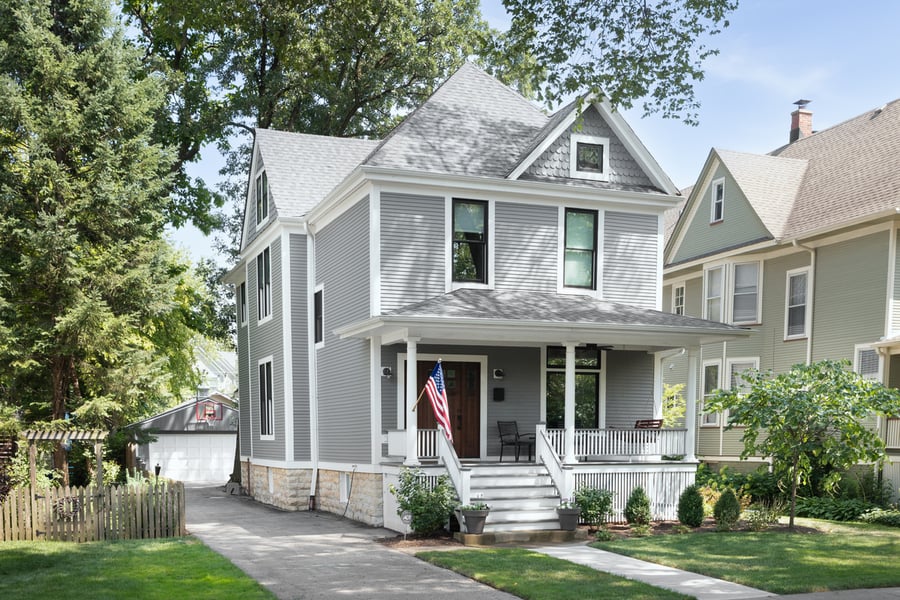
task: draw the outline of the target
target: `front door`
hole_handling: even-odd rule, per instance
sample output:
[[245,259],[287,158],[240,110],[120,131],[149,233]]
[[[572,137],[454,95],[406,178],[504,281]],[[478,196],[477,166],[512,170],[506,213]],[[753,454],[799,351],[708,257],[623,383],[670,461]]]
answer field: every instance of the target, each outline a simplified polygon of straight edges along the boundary
[[[449,414],[456,453],[461,458],[480,458],[480,395],[481,363],[461,362],[450,362],[444,361],[442,365],[448,399]],[[420,402],[416,410],[417,416],[417,427],[421,429],[435,429],[437,425],[426,394]],[[418,361],[417,382],[420,392],[436,364],[431,361]]]

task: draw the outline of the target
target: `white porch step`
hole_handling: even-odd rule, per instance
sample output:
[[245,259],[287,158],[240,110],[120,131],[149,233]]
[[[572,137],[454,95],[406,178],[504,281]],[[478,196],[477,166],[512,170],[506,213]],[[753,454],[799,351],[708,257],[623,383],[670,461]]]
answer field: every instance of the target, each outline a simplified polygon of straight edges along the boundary
[[559,495],[545,467],[541,465],[530,463],[525,464],[505,463],[488,465],[468,465],[472,470],[470,484],[472,502],[481,501],[486,503],[492,508],[485,523],[485,532],[493,533],[508,531],[551,530],[560,529],[556,509],[559,503]]

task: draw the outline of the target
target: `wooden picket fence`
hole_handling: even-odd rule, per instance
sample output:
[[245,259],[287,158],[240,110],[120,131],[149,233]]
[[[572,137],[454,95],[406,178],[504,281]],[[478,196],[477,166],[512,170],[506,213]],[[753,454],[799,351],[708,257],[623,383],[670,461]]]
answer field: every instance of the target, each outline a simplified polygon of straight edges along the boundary
[[67,488],[54,488],[33,493],[30,487],[13,489],[0,506],[0,541],[33,540],[47,540],[81,542],[109,540],[175,537],[186,535],[184,483],[165,481],[154,484]]

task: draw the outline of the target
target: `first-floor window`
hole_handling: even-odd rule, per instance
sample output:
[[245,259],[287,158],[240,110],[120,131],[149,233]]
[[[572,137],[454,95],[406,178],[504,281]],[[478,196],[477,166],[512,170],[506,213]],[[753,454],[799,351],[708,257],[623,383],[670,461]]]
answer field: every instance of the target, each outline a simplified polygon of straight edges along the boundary
[[703,411],[701,419],[701,425],[718,425],[719,420],[718,413],[708,412],[706,406],[709,399],[721,386],[720,381],[720,364],[716,362],[705,363],[703,369],[703,380],[702,384],[703,390]]
[[877,351],[872,348],[864,346],[857,346],[855,349],[855,361],[854,370],[866,379],[877,380],[881,380],[881,369],[880,358]]
[[728,384],[730,390],[737,390],[741,394],[746,394],[749,390],[749,384],[743,379],[742,374],[754,369],[758,369],[759,362],[758,358],[740,358],[738,359],[729,359],[728,363],[729,379]]
[[[581,429],[597,428],[599,424],[599,378],[601,366],[601,350],[596,346],[584,346],[575,348],[575,427]],[[565,372],[566,352],[564,347],[547,347],[547,397],[546,420],[548,428],[563,428],[565,424]]]
[[260,436],[269,436],[274,435],[274,401],[272,360],[268,359],[259,363],[259,394]]

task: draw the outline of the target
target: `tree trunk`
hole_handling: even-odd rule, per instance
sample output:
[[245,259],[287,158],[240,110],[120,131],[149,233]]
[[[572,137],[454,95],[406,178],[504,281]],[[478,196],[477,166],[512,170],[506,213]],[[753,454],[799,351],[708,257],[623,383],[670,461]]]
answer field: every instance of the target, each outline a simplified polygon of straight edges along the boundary
[[798,470],[799,456],[795,454],[793,461],[792,468],[791,497],[791,506],[789,520],[789,530],[793,531],[794,529],[795,514],[796,508],[796,500],[799,474]]
[[[65,396],[70,363],[67,357],[56,355],[52,360],[52,409],[51,420],[57,420],[64,419],[66,412]],[[68,454],[62,443],[58,443],[53,454],[54,469],[61,473],[63,486],[69,486]]]

